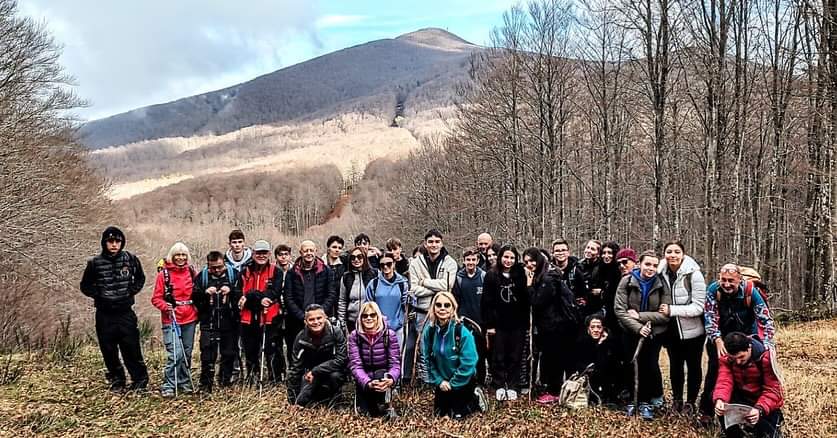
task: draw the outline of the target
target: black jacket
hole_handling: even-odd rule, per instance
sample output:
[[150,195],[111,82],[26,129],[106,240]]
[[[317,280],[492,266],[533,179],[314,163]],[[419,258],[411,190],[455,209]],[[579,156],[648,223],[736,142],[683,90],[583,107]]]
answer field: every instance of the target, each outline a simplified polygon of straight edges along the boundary
[[[205,276],[207,284],[204,284],[204,271],[199,271],[193,280],[193,289],[192,296],[193,304],[197,308],[201,331],[217,330],[226,331],[236,329],[239,319],[239,313],[238,302],[242,294],[240,274],[232,268],[233,278],[229,278],[226,265],[221,277],[217,277],[207,272]],[[226,298],[219,301],[218,299],[221,295],[210,295],[205,292],[209,287],[214,287],[219,290],[224,286],[230,287],[230,291]]]
[[538,328],[539,333],[553,333],[570,334],[574,336],[578,332],[579,322],[578,310],[575,304],[573,294],[556,273],[546,272],[540,280],[536,280],[527,290],[532,308],[534,326]]
[[[575,292],[576,298],[582,298],[587,302],[581,309],[583,315],[588,315],[603,312],[604,304],[603,294],[605,287],[605,282],[602,276],[602,265],[601,258],[592,263],[585,259],[578,263],[578,268],[581,275],[581,284],[577,283]],[[592,295],[592,289],[601,289],[600,295]]]
[[292,348],[293,354],[289,368],[287,393],[289,402],[294,404],[301,387],[301,379],[306,372],[311,371],[315,378],[322,378],[334,373],[346,374],[348,361],[346,337],[342,331],[333,327],[331,323],[326,323],[322,337],[319,343],[315,344],[308,329],[304,328],[296,337]]
[[[126,242],[124,233],[116,227],[108,227],[102,234],[101,244],[102,252],[88,261],[80,283],[80,288],[83,294],[94,299],[94,304],[97,309],[117,312],[130,310],[135,301],[134,296],[142,290],[145,282],[145,276],[139,259],[124,249]],[[107,251],[106,242],[110,235],[121,239],[120,249],[114,256]]]
[[485,278],[481,306],[484,328],[489,329],[499,328],[507,330],[524,329],[528,327],[529,321],[529,302],[527,293],[525,276],[522,265],[518,264],[511,268],[509,279],[494,270],[489,271]]
[[[333,310],[337,303],[337,293],[330,268],[320,258],[316,258],[312,269],[308,271],[302,271],[302,261],[301,257],[296,260],[292,269],[286,274],[284,288],[284,295],[287,315],[301,324],[304,319],[304,309],[309,304],[315,303],[321,305],[329,316],[333,316]],[[305,302],[306,292],[306,281],[311,282],[307,286],[313,289],[313,301],[309,303]]]

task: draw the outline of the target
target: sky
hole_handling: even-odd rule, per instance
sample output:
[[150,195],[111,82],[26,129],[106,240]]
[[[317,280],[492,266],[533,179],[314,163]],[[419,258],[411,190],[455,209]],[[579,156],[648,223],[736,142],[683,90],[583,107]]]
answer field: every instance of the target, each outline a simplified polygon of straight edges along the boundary
[[18,0],[20,13],[42,22],[63,48],[61,61],[67,72],[75,77],[77,94],[88,102],[88,107],[77,110],[76,114],[85,120],[93,120],[148,105],[165,102],[230,86],[303,61],[344,48],[383,38],[391,38],[426,27],[440,27],[476,44],[488,44],[491,29],[502,23],[502,14],[518,2],[510,0],[426,0],[422,1],[312,0],[304,1],[282,0],[164,0],[124,1],[64,0]]

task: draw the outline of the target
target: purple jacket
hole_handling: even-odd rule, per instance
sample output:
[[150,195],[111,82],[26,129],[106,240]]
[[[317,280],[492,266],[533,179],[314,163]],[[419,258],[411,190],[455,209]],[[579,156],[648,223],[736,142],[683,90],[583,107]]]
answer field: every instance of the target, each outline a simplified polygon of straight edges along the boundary
[[[349,367],[358,385],[365,388],[372,379],[372,374],[377,370],[383,369],[394,381],[398,381],[400,374],[400,350],[397,337],[394,331],[385,326],[383,333],[374,335],[370,341],[367,335],[355,330],[349,335],[348,344]],[[388,352],[385,343],[384,336],[388,336]]]

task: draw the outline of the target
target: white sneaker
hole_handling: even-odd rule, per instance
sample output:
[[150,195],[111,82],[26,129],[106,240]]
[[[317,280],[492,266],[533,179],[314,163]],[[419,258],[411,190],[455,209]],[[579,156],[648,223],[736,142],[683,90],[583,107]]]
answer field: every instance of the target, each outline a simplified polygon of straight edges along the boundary
[[517,400],[518,396],[517,392],[514,390],[506,390],[507,400],[512,401]]
[[505,389],[501,388],[497,390],[495,394],[495,399],[498,401],[503,401],[507,400],[507,392]]
[[475,395],[477,399],[478,405],[481,412],[487,412],[489,407],[488,400],[483,391],[478,385],[474,390]]

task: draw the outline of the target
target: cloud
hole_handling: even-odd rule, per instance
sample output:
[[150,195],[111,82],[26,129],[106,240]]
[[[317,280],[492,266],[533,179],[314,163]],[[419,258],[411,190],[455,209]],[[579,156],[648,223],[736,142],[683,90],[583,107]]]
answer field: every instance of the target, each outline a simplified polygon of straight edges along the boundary
[[[127,2],[86,0],[29,0],[20,3],[21,12],[37,19],[45,18],[49,30],[64,47],[62,62],[68,72],[76,77],[80,96],[91,101],[92,107],[81,112],[82,116],[94,118],[231,85],[309,57],[321,44],[317,32],[319,2],[301,2],[290,0],[201,1],[193,0]],[[357,20],[356,16],[325,16],[321,24],[333,26]]]
[[318,29],[322,29],[351,26],[358,24],[366,20],[368,17],[361,15],[327,15],[318,18],[315,23],[315,27]]

